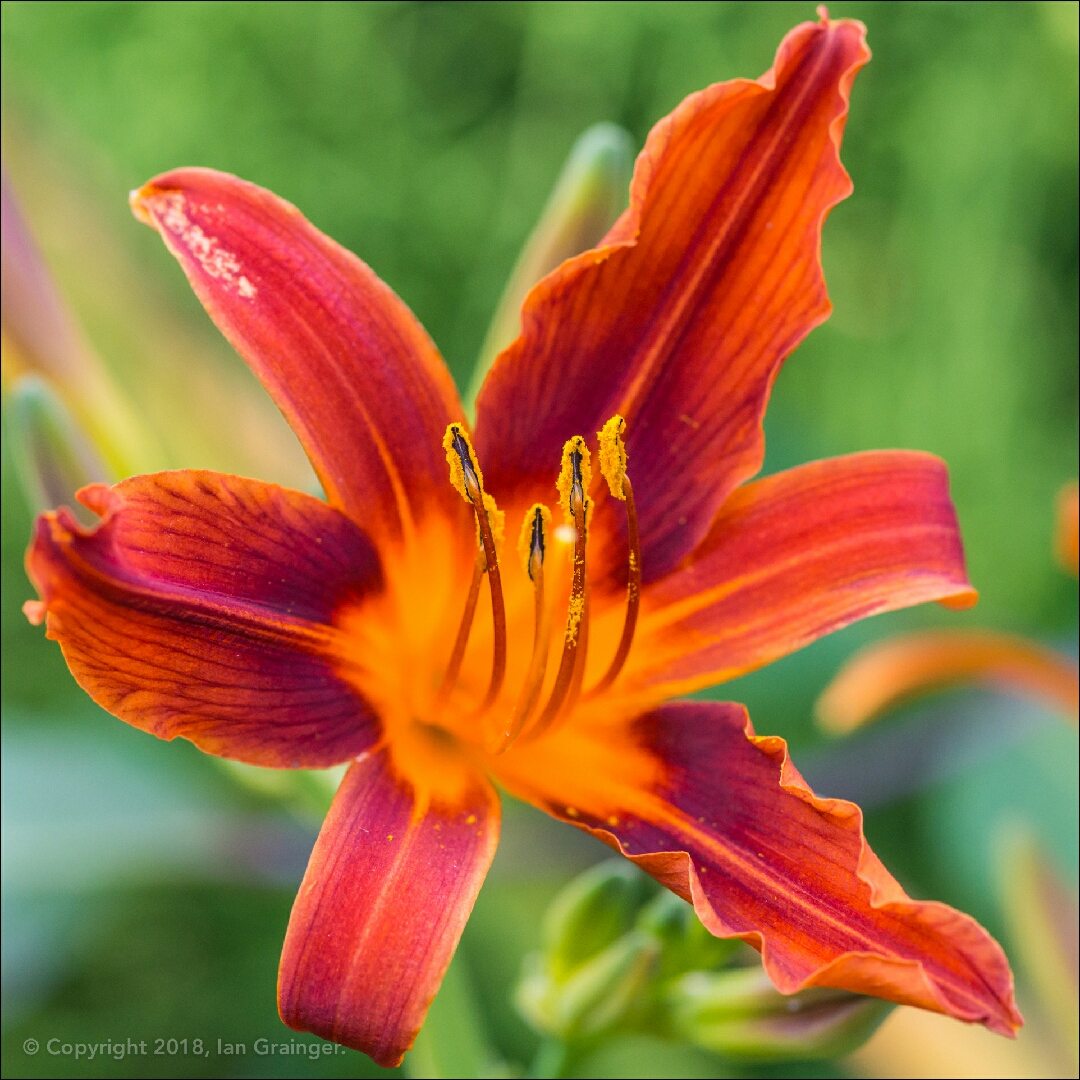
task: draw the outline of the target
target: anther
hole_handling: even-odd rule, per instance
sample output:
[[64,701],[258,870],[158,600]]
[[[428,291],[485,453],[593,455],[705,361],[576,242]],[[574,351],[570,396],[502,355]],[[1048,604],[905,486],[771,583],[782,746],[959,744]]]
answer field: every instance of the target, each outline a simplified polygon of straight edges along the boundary
[[544,576],[544,564],[550,513],[543,504],[534,504],[526,514],[519,538],[518,549],[524,568],[534,586],[534,635],[532,653],[524,685],[505,729],[500,733],[493,749],[497,754],[506,751],[519,736],[535,707],[541,691],[547,667],[550,637],[550,615],[545,599]]
[[[501,520],[492,498],[483,491],[483,478],[469,438],[461,424],[453,423],[447,427],[443,442],[450,471],[450,482],[473,507],[483,550],[483,565],[480,570],[481,577],[486,570],[491,597],[493,624],[493,654],[491,680],[480,710],[486,709],[493,704],[502,688],[506,667],[506,617],[493,524],[501,534]],[[472,618],[467,623],[463,620],[459,637],[464,633],[466,643]]]
[[626,610],[621,638],[615,654],[607,671],[595,687],[586,693],[590,697],[608,689],[620,673],[627,659],[633,640],[640,607],[640,592],[642,572],[638,520],[632,486],[626,472],[628,457],[623,439],[625,420],[618,414],[609,420],[598,434],[600,467],[612,495],[626,504],[629,563]]
[[532,739],[548,729],[566,708],[571,707],[581,684],[579,678],[575,679],[579,657],[583,666],[587,644],[586,557],[587,523],[592,504],[587,494],[591,476],[590,454],[583,437],[575,436],[564,445],[561,472],[557,483],[564,514],[575,528],[575,545],[572,588],[569,602],[562,657],[550,698],[541,716],[526,733],[526,738]]

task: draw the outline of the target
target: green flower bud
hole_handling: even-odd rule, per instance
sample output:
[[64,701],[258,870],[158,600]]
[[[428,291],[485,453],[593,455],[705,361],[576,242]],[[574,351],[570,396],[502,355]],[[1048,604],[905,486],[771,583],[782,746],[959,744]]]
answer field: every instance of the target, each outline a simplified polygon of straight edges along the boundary
[[726,940],[715,937],[701,923],[691,905],[664,888],[641,909],[636,921],[637,928],[654,936],[661,944],[663,950],[659,973],[660,978],[667,979],[691,970],[715,970],[729,962],[742,943],[737,940]]
[[598,244],[626,206],[633,163],[632,139],[626,131],[610,122],[591,126],[576,141],[534,230],[527,241],[501,297],[477,361],[466,402],[471,413],[482,382],[495,358],[520,332],[519,308],[532,286],[566,260]]
[[581,965],[606,948],[633,927],[636,913],[649,894],[649,882],[634,866],[624,859],[606,861],[582,873],[559,894],[545,914],[543,928],[543,950],[548,971],[555,980],[562,981]]
[[563,1039],[590,1037],[615,1025],[641,996],[654,970],[661,946],[655,935],[634,929],[635,918],[654,886],[633,865],[622,859],[600,863],[573,880],[555,899],[544,917],[542,951],[527,958],[525,972],[516,994],[519,1010],[538,1030]]
[[776,990],[761,967],[710,973],[694,971],[672,982],[665,995],[672,1033],[702,1048],[731,1057],[758,1060],[824,1059],[846,1054],[863,1045],[889,1012],[893,1004],[879,999],[828,988],[813,988],[785,996]]
[[562,980],[554,979],[541,954],[534,954],[525,977],[519,985],[516,1001],[521,1013],[539,1030],[566,1040],[598,1035],[619,1023],[633,1006],[649,982],[660,948],[655,938],[638,930],[623,935]]
[[28,375],[16,379],[5,401],[10,445],[16,470],[32,510],[36,512],[67,505],[85,525],[97,519],[76,501],[75,492],[88,483],[111,480],[104,463],[61,400],[44,380],[36,376]]

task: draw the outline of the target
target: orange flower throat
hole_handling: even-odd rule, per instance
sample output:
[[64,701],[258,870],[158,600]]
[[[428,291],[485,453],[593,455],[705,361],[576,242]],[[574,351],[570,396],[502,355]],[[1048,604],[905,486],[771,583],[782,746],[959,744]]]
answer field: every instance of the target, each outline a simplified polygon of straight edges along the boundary
[[[583,436],[567,440],[556,485],[565,523],[552,530],[550,508],[536,502],[524,514],[518,545],[522,570],[505,581],[499,561],[504,535],[504,515],[484,488],[483,474],[467,431],[457,422],[448,427],[443,440],[452,484],[472,508],[477,528],[470,583],[460,608],[461,545],[448,520],[429,521],[420,525],[420,560],[410,544],[398,550],[402,566],[386,566],[387,593],[368,602],[386,606],[379,618],[359,617],[355,606],[339,617],[341,671],[379,711],[398,770],[418,789],[452,800],[459,794],[451,761],[464,756],[474,764],[506,753],[515,743],[528,744],[561,726],[581,701],[592,701],[609,689],[623,670],[633,642],[640,601],[641,563],[636,509],[626,467],[622,417],[614,417],[599,434],[601,470],[611,491],[627,507],[629,579],[622,629],[613,657],[596,685],[583,692],[590,633],[587,557],[592,456]],[[557,666],[552,664],[551,637],[564,602],[563,638]],[[475,620],[484,579],[490,592],[492,621]],[[454,609],[462,613],[447,657],[447,627]]]

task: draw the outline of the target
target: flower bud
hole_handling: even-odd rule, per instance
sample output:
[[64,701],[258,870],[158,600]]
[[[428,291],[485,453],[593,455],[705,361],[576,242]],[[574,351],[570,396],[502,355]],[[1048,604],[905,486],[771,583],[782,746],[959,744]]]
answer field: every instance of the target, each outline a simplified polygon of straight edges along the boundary
[[74,494],[88,483],[111,480],[103,461],[62,402],[45,381],[35,376],[23,376],[15,380],[5,400],[9,440],[15,467],[31,508],[35,513],[66,505],[87,525],[97,519],[77,502]]
[[662,955],[659,978],[669,978],[693,970],[715,970],[728,962],[742,944],[736,939],[721,939],[712,935],[699,920],[691,905],[666,889],[661,891],[642,908],[636,921],[637,928],[654,936],[661,945]]
[[761,966],[717,972],[693,971],[674,981],[667,989],[665,1000],[672,1032],[701,1048],[735,1058],[774,1061],[780,1060],[829,1058],[852,1052],[866,1041],[893,1007],[889,1002],[830,988],[811,988],[792,995],[778,993]]
[[517,1005],[525,1017],[539,1030],[564,1039],[594,1036],[616,1025],[632,1007],[648,982],[660,949],[655,937],[638,931],[631,931],[578,967],[563,980],[554,979],[542,953],[534,954],[517,992]]
[[520,307],[531,287],[566,260],[598,244],[626,206],[633,163],[632,140],[626,131],[611,123],[598,123],[584,132],[574,145],[537,224],[520,255],[496,309],[477,362],[467,400],[471,411],[482,382],[497,355],[520,334]]
[[595,866],[570,883],[553,902],[544,919],[543,950],[526,959],[526,970],[517,992],[517,1004],[524,1016],[539,1030],[565,1039],[594,1035],[618,1023],[646,985],[661,947],[655,936],[634,929],[634,920],[650,888],[647,878],[624,860],[612,860]]
[[561,981],[632,928],[637,911],[648,895],[648,880],[631,864],[622,859],[605,861],[581,874],[557,896],[545,915],[543,929],[543,950],[547,966],[553,978]]

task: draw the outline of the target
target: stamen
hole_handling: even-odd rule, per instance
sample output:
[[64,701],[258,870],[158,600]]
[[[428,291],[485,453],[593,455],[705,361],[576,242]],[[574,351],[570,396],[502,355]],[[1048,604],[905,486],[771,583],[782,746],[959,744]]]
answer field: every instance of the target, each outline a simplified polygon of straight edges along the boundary
[[485,553],[481,550],[477,552],[470,588],[452,653],[436,695],[436,705],[440,706],[445,703],[458,678],[465,653],[477,605],[486,565]]
[[587,631],[585,586],[587,522],[592,503],[586,494],[591,476],[590,454],[583,438],[576,435],[564,445],[562,468],[557,483],[565,516],[575,527],[575,545],[573,577],[562,656],[550,699],[537,722],[527,731],[525,738],[531,740],[546,731],[561,713],[570,696],[579,652],[583,663],[587,646]]
[[550,511],[541,504],[534,504],[524,518],[517,548],[525,569],[534,586],[534,637],[532,654],[525,682],[505,730],[499,736],[492,752],[501,753],[508,749],[518,737],[532,713],[540,694],[546,672],[550,638],[550,614],[545,602],[544,571],[547,529],[550,522]]
[[629,568],[627,592],[627,604],[622,634],[617,650],[605,675],[585,696],[592,697],[607,690],[619,675],[627,659],[633,640],[640,607],[640,589],[642,572],[638,520],[632,486],[626,472],[628,458],[622,436],[625,429],[625,421],[617,414],[605,424],[598,436],[600,443],[600,466],[612,495],[626,503],[629,556]]
[[450,482],[473,507],[483,549],[484,561],[491,595],[493,626],[493,654],[491,678],[487,692],[480,708],[484,711],[493,704],[501,690],[505,676],[507,647],[505,610],[496,544],[489,512],[496,510],[493,500],[483,490],[483,478],[469,438],[461,424],[451,423],[444,434],[443,444],[450,469]]

